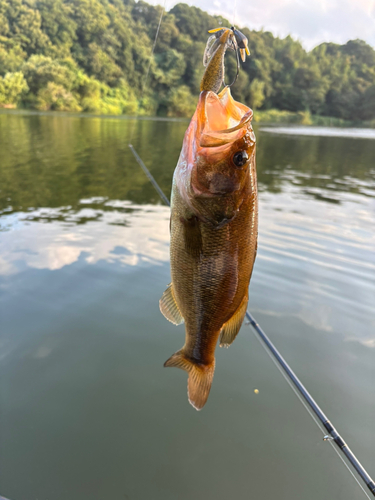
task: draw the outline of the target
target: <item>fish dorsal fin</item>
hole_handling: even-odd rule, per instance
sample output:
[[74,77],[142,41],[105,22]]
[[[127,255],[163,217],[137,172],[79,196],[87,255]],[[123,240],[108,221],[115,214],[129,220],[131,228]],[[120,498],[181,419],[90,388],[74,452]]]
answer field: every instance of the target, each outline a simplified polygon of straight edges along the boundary
[[229,347],[235,339],[240,329],[244,319],[246,312],[248,300],[247,294],[242,301],[239,307],[232,317],[225,323],[221,331],[220,340],[220,347]]
[[160,310],[167,320],[171,322],[176,325],[180,325],[185,321],[178,306],[175,299],[172,283],[170,283],[167,288],[164,292],[159,302]]

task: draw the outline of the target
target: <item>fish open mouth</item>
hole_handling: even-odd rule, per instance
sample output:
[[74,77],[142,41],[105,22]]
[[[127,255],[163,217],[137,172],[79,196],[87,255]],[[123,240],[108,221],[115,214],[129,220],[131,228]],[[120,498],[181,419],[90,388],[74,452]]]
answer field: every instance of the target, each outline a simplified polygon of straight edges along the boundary
[[198,137],[200,147],[217,147],[226,145],[232,143],[245,135],[248,129],[248,124],[253,117],[253,113],[251,109],[233,99],[229,87],[225,87],[218,95],[210,91],[205,91],[201,93],[197,110],[197,117],[199,124],[197,131],[201,137]]

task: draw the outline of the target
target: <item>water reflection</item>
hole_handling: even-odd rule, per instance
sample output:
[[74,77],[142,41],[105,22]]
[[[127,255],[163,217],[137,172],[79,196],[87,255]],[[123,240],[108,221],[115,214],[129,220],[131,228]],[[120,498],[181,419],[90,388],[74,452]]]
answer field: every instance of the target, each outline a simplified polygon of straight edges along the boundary
[[375,139],[375,129],[365,128],[349,128],[327,127],[301,126],[295,127],[292,126],[287,127],[280,126],[276,127],[262,127],[261,130],[267,132],[275,134],[283,134],[301,136],[310,136],[333,137],[337,137],[359,139]]
[[102,197],[123,200],[127,199],[137,203],[159,202],[158,198],[134,159],[128,147],[129,134],[133,132],[133,144],[141,152],[144,161],[149,168],[157,161],[155,168],[158,180],[168,196],[170,191],[170,176],[180,148],[180,139],[187,125],[183,122],[129,121],[93,118],[89,119],[76,117],[44,116],[33,115],[24,117],[19,115],[1,114],[0,119],[0,142],[2,146],[0,154],[0,210],[9,209],[10,205],[13,211],[24,211],[30,208],[68,206],[75,209],[82,198]]
[[[162,206],[157,194],[134,160],[127,145],[129,136],[148,167],[168,197],[170,193],[171,178],[186,126],[184,122],[163,122],[37,115],[7,114],[0,115],[0,139],[2,143],[0,169],[1,249],[0,272],[4,275],[14,274],[28,268],[56,270],[72,264],[82,258],[88,265],[103,260],[131,266],[168,261],[168,209]],[[303,137],[269,134],[258,130],[258,175],[260,194],[260,230],[258,258],[251,291],[265,293],[269,314],[277,315],[282,312],[297,316],[323,330],[337,330],[348,339],[360,319],[373,323],[374,304],[369,290],[373,290],[375,265],[373,252],[374,244],[374,216],[375,176],[372,141],[330,137]],[[356,334],[367,345],[372,345],[368,330]],[[351,307],[350,317],[342,325],[340,318]],[[325,302],[329,299],[335,300],[335,307],[329,311]],[[266,292],[271,279],[273,293]]]
[[[168,324],[158,311],[158,300],[169,280],[169,213],[134,160],[127,146],[130,134],[135,147],[168,197],[186,123],[162,122],[0,113],[0,357],[2,410],[0,464],[1,493],[10,498],[100,499],[104,497],[155,498],[188,500],[208,495],[218,500],[230,498],[331,499],[351,500],[359,494],[341,463],[330,452],[265,354],[244,328],[231,349],[219,352],[215,387],[205,411],[192,415],[181,387],[182,379],[164,374],[161,363],[181,346],[184,330]],[[250,309],[372,474],[374,430],[375,322],[375,209],[375,180],[373,140],[279,135],[258,131],[258,168],[260,195],[260,230],[258,255],[250,288]],[[216,474],[226,462],[226,475]]]
[[59,209],[42,209],[30,211],[25,214],[17,214],[2,217],[1,226],[5,230],[0,241],[0,274],[7,275],[23,271],[26,267],[55,270],[74,263],[83,255],[85,263],[94,264],[101,260],[128,266],[138,266],[147,263],[156,264],[169,260],[169,209],[161,206],[149,205],[138,206],[127,202],[104,202],[99,199],[81,200],[76,211],[66,207]]
[[374,152],[374,143],[369,140],[348,140],[344,138],[328,137],[315,137],[276,135],[260,132],[259,137],[257,154],[258,170],[258,179],[262,187],[269,191],[280,192],[283,181],[306,188],[304,192],[319,200],[319,194],[329,201],[340,202],[343,193],[357,193],[375,197],[375,172],[373,160]]
[[[67,207],[75,210],[83,198],[101,197],[112,200],[129,200],[136,203],[159,203],[158,196],[136,163],[127,145],[130,135],[137,150],[167,196],[170,192],[172,174],[177,160],[186,126],[186,122],[168,122],[127,120],[37,115],[25,115],[2,113],[0,117],[0,211],[25,211],[31,208],[48,207]],[[268,191],[279,192],[284,181],[307,188],[305,193],[317,199],[322,195],[324,200],[340,201],[341,192],[350,192],[374,196],[375,171],[373,163],[374,150],[373,141],[330,137],[293,137],[258,132],[257,162],[260,187]]]

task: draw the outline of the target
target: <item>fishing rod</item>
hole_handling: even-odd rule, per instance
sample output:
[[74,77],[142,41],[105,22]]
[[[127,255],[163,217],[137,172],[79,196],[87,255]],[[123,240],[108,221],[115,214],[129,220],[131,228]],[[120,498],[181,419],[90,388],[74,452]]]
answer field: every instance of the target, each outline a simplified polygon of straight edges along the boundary
[[[329,441],[360,487],[366,496],[370,498],[342,456],[339,451],[344,455],[357,473],[364,482],[371,493],[375,498],[375,483],[328,418],[303,384],[264,331],[256,321],[250,312],[246,311],[246,317],[262,344],[282,373],[313,419],[325,434],[321,426],[329,433],[323,437],[323,441]],[[132,145],[128,144],[137,162],[141,167],[165,204],[170,207],[170,202]],[[320,422],[320,425],[314,417],[314,413]]]
[[372,493],[375,497],[375,483],[351,450],[317,403],[302,383],[289,365],[266,334],[250,313],[246,310],[246,317],[266,347],[273,356],[288,378],[293,384],[305,401],[313,411],[329,435],[324,436],[323,441],[333,441],[346,457]]
[[163,201],[166,205],[170,206],[170,202],[161,189],[152,175],[149,171],[136,151],[131,143],[129,143],[129,147],[133,154],[137,162],[140,166],[154,187]]

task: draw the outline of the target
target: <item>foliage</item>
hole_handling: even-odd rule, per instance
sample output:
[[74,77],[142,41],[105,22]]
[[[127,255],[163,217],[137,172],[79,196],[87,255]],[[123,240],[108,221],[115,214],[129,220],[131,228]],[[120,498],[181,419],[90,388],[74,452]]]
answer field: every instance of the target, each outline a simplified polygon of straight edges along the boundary
[[269,109],[271,110],[257,111],[254,112],[254,122],[271,123],[282,123],[297,124],[310,125],[315,124],[314,120],[309,112],[295,112],[283,110],[273,109]]
[[253,110],[255,110],[261,107],[265,99],[265,95],[264,91],[265,87],[265,82],[258,79],[259,78],[254,78],[251,83],[250,86],[250,96],[249,103]]
[[23,74],[20,72],[12,73],[8,72],[4,77],[0,77],[0,107],[15,107],[18,102],[23,94],[28,91],[28,86]]
[[[0,0],[0,105],[113,114],[155,114],[169,116],[190,116],[194,112],[203,71],[202,56],[209,29],[218,26],[230,26],[229,21],[219,16],[212,16],[198,8],[179,3],[164,15],[153,52],[152,49],[162,10],[160,6],[149,5],[145,1],[123,0]],[[352,40],[343,45],[324,43],[309,52],[305,51],[300,42],[289,36],[281,39],[266,31],[254,31],[244,28],[243,32],[248,36],[251,55],[243,66],[233,90],[234,97],[260,111],[255,115],[307,123],[320,116],[353,121],[366,120],[370,122],[375,120],[375,50],[362,40]],[[226,60],[226,82],[232,81],[236,72],[236,61],[233,53],[228,53]]]
[[180,86],[170,92],[167,102],[167,115],[170,116],[181,117],[192,116],[195,110],[196,106],[195,100],[190,91],[189,86]]
[[75,96],[62,85],[49,81],[46,87],[41,88],[38,92],[34,107],[39,110],[73,111],[81,111],[81,108]]

